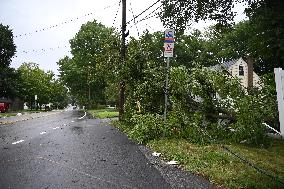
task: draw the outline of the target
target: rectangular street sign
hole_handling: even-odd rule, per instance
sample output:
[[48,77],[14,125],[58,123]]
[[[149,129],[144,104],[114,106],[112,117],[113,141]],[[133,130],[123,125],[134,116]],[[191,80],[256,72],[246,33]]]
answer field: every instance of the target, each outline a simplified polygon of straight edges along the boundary
[[175,40],[174,37],[174,31],[175,33],[174,29],[166,29],[165,32],[164,47],[164,57],[173,57],[174,41]]
[[164,57],[173,57],[173,55],[174,43],[165,43],[164,46]]

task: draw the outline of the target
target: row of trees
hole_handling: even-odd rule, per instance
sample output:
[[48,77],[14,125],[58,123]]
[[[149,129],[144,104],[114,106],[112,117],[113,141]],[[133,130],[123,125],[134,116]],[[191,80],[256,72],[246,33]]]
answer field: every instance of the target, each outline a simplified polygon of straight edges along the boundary
[[59,81],[61,80],[55,79],[54,73],[50,71],[45,72],[44,70],[40,69],[38,64],[34,63],[24,63],[18,68],[19,84],[18,82],[20,94],[18,95],[23,101],[27,102],[31,107],[33,103],[34,105],[35,95],[37,95],[37,102],[40,105],[45,104],[52,103],[55,108],[63,108],[67,106],[68,102],[68,91],[66,87]]
[[34,103],[35,95],[39,96],[37,101],[40,105],[42,104],[53,103],[57,107],[62,108],[66,106],[68,102],[67,93],[67,89],[62,83],[59,79],[55,79],[55,75],[51,71],[45,72],[44,70],[40,69],[38,64],[34,63],[23,63],[18,69],[10,68],[11,59],[14,55],[16,51],[16,47],[13,41],[13,34],[11,29],[7,26],[0,24],[0,68],[1,72],[0,79],[0,98],[7,98],[12,100],[19,97],[22,101],[27,102],[31,107]]

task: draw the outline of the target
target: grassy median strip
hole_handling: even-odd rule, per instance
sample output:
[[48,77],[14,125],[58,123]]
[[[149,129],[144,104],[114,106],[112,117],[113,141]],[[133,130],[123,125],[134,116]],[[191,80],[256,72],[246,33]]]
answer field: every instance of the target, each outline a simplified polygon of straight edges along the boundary
[[93,117],[102,119],[105,118],[111,118],[118,117],[119,114],[117,110],[115,109],[100,109],[96,110],[88,110],[88,114],[89,112]]
[[[210,181],[218,186],[222,186],[226,188],[284,188],[283,184],[258,172],[253,167],[249,166],[236,157],[226,151],[219,145],[212,145],[202,146],[193,144],[185,140],[175,139],[165,139],[161,140],[157,140],[151,141],[146,145],[153,150],[162,153],[162,157],[166,160],[174,160],[179,161],[185,170],[201,175],[209,179]],[[270,174],[276,177],[283,182],[284,180],[284,141],[274,141],[271,147],[266,149],[255,148],[238,145],[226,145],[231,149],[255,165],[265,170]]]

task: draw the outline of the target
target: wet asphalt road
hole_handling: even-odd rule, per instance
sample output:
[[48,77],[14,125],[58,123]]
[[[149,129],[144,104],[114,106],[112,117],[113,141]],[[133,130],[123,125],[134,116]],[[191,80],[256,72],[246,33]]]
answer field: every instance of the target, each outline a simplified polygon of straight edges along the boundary
[[127,137],[114,128],[108,125],[107,120],[85,119],[78,120],[81,115],[76,111],[65,111],[23,121],[14,122],[7,124],[0,124],[0,188],[17,188],[22,189],[27,188],[31,189],[48,188],[96,188],[100,189],[109,188],[155,188],[164,189],[171,188],[158,171],[141,152],[136,144],[126,138]]

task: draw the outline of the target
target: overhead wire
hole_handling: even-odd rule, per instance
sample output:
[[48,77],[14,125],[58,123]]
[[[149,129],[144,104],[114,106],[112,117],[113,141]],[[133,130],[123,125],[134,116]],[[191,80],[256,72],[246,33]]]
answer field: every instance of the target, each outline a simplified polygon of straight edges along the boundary
[[[62,49],[67,48],[67,45],[62,45],[64,46],[59,46],[47,48],[34,49],[26,50],[17,51],[17,54],[24,54],[35,53],[39,53],[51,51],[55,51],[59,49]],[[14,56],[17,57],[18,57],[18,55]],[[70,52],[69,50],[68,52]]]
[[[137,21],[136,23],[134,12],[130,1],[129,6],[130,4],[130,10],[133,16],[134,21],[133,19],[134,22],[134,26],[135,26],[137,31],[138,37],[139,39],[139,30],[137,26]],[[130,28],[131,28],[131,27],[130,26]]]
[[[238,153],[228,147],[229,146],[224,145],[220,145],[221,149],[222,149],[230,154],[235,157],[239,159],[246,165],[254,169],[261,174],[266,176],[283,185],[284,185],[284,181],[278,177],[270,173],[266,170],[262,168],[261,168],[256,165],[252,163],[248,160],[242,156],[238,154]],[[205,130],[207,129],[201,129],[203,128],[199,127],[200,131],[208,137],[212,142],[217,141]]]
[[[140,35],[139,31],[137,25],[137,24],[142,21],[147,20],[155,16],[157,14],[152,15],[150,15],[154,13],[162,6],[159,6],[143,18],[138,21],[136,21],[136,19],[150,9],[159,2],[162,0],[158,0],[137,15],[135,17],[133,9],[131,6],[131,10],[133,17],[130,21],[127,22],[128,24],[133,21],[137,31],[139,37]],[[27,50],[23,50],[17,52],[19,53],[27,54],[30,53],[39,53],[44,52],[53,51],[67,47],[67,45],[63,45],[65,46],[59,46],[48,48],[35,49]],[[32,32],[21,34],[14,37],[19,37],[28,35],[32,35],[34,33],[40,32],[49,29],[60,26],[60,24],[56,24],[39,30],[35,30],[32,34]],[[114,19],[112,23],[112,28],[113,28],[116,21],[118,15],[119,9],[121,2],[121,0],[120,0],[118,8],[114,17]],[[61,25],[78,20],[79,20],[80,17],[78,17],[74,19],[70,19],[69,21],[62,22]],[[93,14],[94,13],[89,13],[82,16],[84,17],[88,16]],[[113,5],[110,5],[106,7],[105,6],[104,10],[112,6]],[[14,56],[17,57],[19,56]]]
[[[14,36],[14,38],[24,37],[25,36],[29,36],[39,32],[41,32],[51,29],[61,26],[65,24],[67,24],[78,20],[85,17],[90,16],[96,13],[97,12],[91,12],[82,16],[77,17],[69,19],[60,23],[56,24],[46,27],[36,30],[32,31],[33,32],[24,33]],[[113,6],[114,5],[110,5],[105,7],[101,10],[105,10]]]
[[[141,22],[144,21],[145,21],[158,15],[159,14],[154,12],[156,12],[159,8],[161,8],[162,5],[159,6],[147,15],[143,18],[137,21],[136,20],[136,24]],[[130,26],[130,28],[134,27],[132,26],[134,25]],[[134,21],[136,19],[135,17]],[[152,13],[156,13],[154,14]]]
[[[53,51],[60,49],[67,48],[67,45],[59,45],[61,46],[57,46],[48,48],[41,48],[37,49],[25,50],[17,51],[17,55],[19,53],[22,54],[36,53],[40,53],[44,52]],[[115,17],[113,21],[112,27],[114,27],[114,26],[118,13],[121,2],[121,0],[120,0],[118,6],[118,10],[116,12]],[[105,6],[104,10],[112,6],[113,5],[110,5],[106,7]],[[84,15],[87,16],[85,15],[90,15],[93,13],[89,13],[89,14]],[[18,55],[14,56],[14,57],[18,57]],[[67,52],[71,52],[70,50]],[[58,25],[53,25],[56,26]],[[64,21],[63,23],[65,23]]]
[[132,19],[130,21],[126,22],[126,25],[133,21],[134,20],[139,17],[154,6],[159,2],[162,0],[158,0],[155,2],[147,8],[137,15]]

